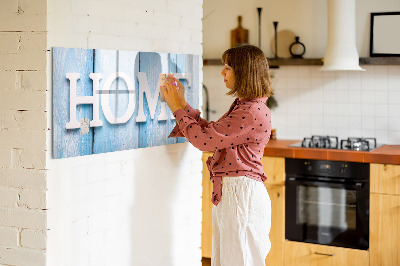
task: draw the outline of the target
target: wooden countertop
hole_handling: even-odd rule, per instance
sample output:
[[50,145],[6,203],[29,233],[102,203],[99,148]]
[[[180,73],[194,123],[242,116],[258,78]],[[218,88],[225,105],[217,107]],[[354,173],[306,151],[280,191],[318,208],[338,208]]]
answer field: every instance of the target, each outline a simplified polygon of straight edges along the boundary
[[356,162],[374,163],[395,164],[400,164],[400,145],[384,145],[378,148],[368,152],[362,151],[340,150],[310,148],[290,147],[289,145],[302,141],[300,140],[270,140],[264,151],[264,156],[271,156],[291,158],[311,159],[322,160],[347,161]]

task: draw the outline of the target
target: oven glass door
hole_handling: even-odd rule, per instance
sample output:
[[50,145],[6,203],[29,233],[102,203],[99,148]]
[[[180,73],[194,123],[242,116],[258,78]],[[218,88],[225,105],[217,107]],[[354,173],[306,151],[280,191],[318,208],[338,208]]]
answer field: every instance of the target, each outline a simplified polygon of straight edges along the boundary
[[[365,225],[368,214],[363,211],[365,204],[360,202],[363,193],[362,189],[362,185],[341,183],[300,181],[286,181],[287,197],[286,212],[286,238],[290,240],[345,247],[364,249],[368,249],[368,230]],[[291,198],[287,196],[293,195]]]

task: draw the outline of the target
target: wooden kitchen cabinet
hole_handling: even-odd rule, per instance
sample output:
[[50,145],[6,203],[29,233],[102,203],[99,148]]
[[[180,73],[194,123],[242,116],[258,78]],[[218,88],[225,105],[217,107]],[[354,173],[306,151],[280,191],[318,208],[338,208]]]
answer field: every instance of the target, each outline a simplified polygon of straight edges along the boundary
[[389,265],[400,265],[400,183],[400,165],[378,164],[370,164],[371,170],[370,175],[371,183],[370,206],[370,266]]
[[208,157],[214,154],[210,152],[204,152],[202,156],[203,166],[203,179],[202,184],[203,188],[202,197],[202,233],[201,237],[202,257],[211,258],[212,252],[212,207],[213,205],[211,201],[212,191],[212,183],[210,180],[210,175],[206,163]]
[[370,197],[370,256],[371,266],[378,266],[382,265],[389,266],[396,266],[400,265],[400,241],[399,243],[400,235],[400,196],[396,195],[391,195],[377,194],[373,193]]
[[271,185],[265,184],[271,201],[271,228],[269,236],[271,243],[271,249],[268,254],[266,258],[266,266],[270,266],[283,265],[284,238],[285,232],[285,224],[284,220],[285,216],[284,209],[285,211],[285,193],[285,187],[283,186]]
[[400,195],[400,165],[382,164],[378,164],[370,163],[370,189],[371,193],[380,193],[385,194]]
[[285,185],[285,158],[281,157],[278,157],[264,156],[261,161],[262,162],[264,171],[268,178],[265,182],[265,184],[274,185]]
[[285,254],[284,265],[287,266],[365,266],[369,265],[369,255],[368,251],[353,249],[339,247],[320,245],[298,242],[290,241],[286,240],[284,244],[285,248],[284,249]]
[[269,236],[271,243],[271,249],[266,258],[266,266],[284,265],[283,264],[284,237],[285,233],[285,187],[284,188],[285,180],[285,158],[281,157],[276,157],[264,156],[262,159],[263,168],[268,178],[265,183],[271,202],[271,228]]

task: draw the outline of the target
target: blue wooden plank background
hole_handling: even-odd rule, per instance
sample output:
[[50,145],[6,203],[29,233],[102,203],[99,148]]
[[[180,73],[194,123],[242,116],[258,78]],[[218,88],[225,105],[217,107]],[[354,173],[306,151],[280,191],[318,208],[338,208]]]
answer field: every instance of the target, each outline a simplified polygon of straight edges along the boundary
[[[93,95],[92,83],[89,77],[89,73],[93,72],[93,49],[53,48],[53,108],[53,124],[53,158],[64,158],[92,154],[93,129],[89,128],[89,134],[81,134],[79,129],[67,130],[65,125],[69,122],[70,98],[69,87],[70,89],[70,82],[66,77],[66,73],[80,73],[80,78],[77,82],[76,93],[79,96],[89,96]],[[76,109],[76,116],[78,123],[83,117],[92,120],[92,105],[78,105]]]
[[[94,134],[93,153],[100,153],[132,149],[138,148],[138,139],[139,131],[135,121],[132,117],[136,117],[135,112],[132,116],[126,123],[120,124],[110,124],[106,118],[102,110],[104,103],[102,100],[100,106],[100,118],[103,122],[103,126],[94,128]],[[103,78],[100,82],[100,87],[103,88],[105,82],[108,77],[118,72],[125,73],[135,81],[137,75],[139,64],[137,57],[138,52],[126,51],[104,50],[95,50],[94,65],[94,73],[103,73]],[[107,93],[109,97],[109,106],[113,115],[120,118],[126,112],[128,105],[128,88],[126,83],[122,78],[117,78],[112,84],[108,93],[101,91],[101,97]],[[133,82],[135,86],[135,92],[130,92],[136,94],[137,90],[137,84]]]
[[[199,55],[190,55],[128,51],[57,48],[53,48],[53,158],[62,158],[147,147],[178,143],[188,141],[184,138],[167,138],[176,123],[171,112],[165,103],[161,102],[159,96],[160,90],[158,86],[160,73],[187,73],[190,80],[180,79],[186,89],[186,100],[196,109],[199,105]],[[100,81],[99,116],[104,125],[97,127],[89,127],[89,134],[81,134],[80,129],[66,129],[66,125],[69,121],[70,89],[69,81],[66,77],[66,73],[80,73],[80,78],[77,83],[77,96],[93,96],[93,82],[89,77],[89,73],[101,73],[103,77]],[[126,112],[128,105],[128,90],[127,83],[121,78],[115,78],[116,73],[125,73],[133,82],[135,101],[135,107],[132,116],[126,123],[118,124],[110,124],[103,113],[105,92],[103,91],[106,80],[111,77],[115,79],[112,83],[108,93],[110,111],[116,118],[120,117]],[[93,105],[89,104],[77,105],[77,117],[78,123],[83,117],[92,120]],[[138,80],[138,72],[145,73],[151,94],[145,94]],[[143,111],[145,115],[145,121],[139,122],[135,120],[138,114],[140,93],[143,98]],[[149,104],[150,97],[157,101],[153,120],[150,115]]]

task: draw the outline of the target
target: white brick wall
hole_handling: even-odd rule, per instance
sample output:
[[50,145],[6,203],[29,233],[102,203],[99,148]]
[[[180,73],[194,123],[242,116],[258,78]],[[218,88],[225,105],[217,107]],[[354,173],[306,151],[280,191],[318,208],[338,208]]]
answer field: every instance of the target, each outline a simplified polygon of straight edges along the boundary
[[[74,265],[116,265],[120,266],[141,265],[194,265],[201,265],[201,190],[202,172],[201,153],[187,143],[57,160],[51,158],[51,147],[47,152],[48,184],[47,202],[48,214],[47,265],[67,266]],[[68,47],[198,54],[202,55],[202,0],[114,0],[79,1],[48,0],[48,50],[55,46]],[[48,126],[51,129],[51,93],[47,96]],[[51,91],[51,57],[48,55],[48,87]],[[49,148],[51,145],[51,132],[48,132],[47,139]]]
[[26,1],[2,0],[0,4],[0,127],[0,265],[45,265],[46,219],[47,218],[45,197],[46,189],[46,132],[47,128],[46,105],[46,43],[47,39],[46,26],[46,0]]

